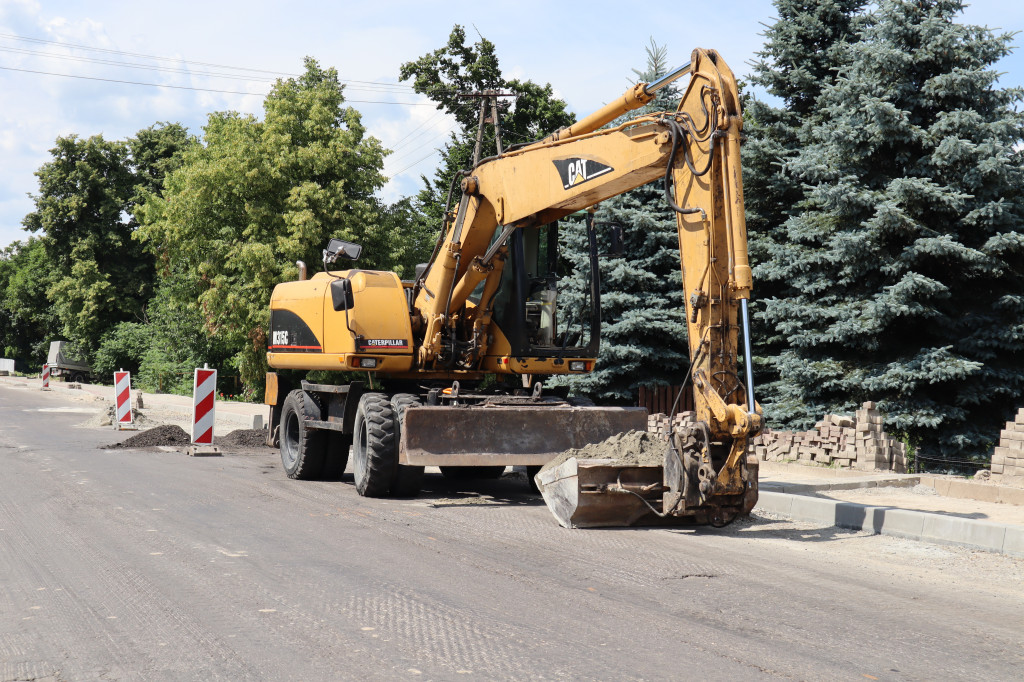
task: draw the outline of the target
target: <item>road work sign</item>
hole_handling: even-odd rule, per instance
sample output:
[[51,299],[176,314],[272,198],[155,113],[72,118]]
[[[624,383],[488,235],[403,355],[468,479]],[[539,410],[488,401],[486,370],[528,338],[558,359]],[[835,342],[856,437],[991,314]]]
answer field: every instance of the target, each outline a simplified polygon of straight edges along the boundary
[[193,444],[212,445],[213,441],[213,430],[215,419],[215,394],[217,375],[217,369],[195,369],[193,396],[194,400],[191,441]]
[[115,422],[116,426],[119,430],[133,425],[133,414],[131,406],[130,395],[131,381],[130,372],[124,371],[114,371],[116,413]]
[[48,364],[44,364],[42,368],[42,390],[49,390],[50,372],[50,368]]

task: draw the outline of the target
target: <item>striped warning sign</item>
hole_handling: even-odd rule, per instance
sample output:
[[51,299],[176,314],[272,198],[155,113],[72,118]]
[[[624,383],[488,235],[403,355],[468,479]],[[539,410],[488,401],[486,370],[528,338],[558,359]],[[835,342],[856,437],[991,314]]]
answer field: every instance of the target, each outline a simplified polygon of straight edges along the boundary
[[119,427],[122,425],[129,425],[133,424],[133,415],[131,406],[130,393],[131,383],[130,372],[126,371],[114,371],[116,414],[116,423]]
[[50,371],[50,367],[48,364],[44,364],[42,368],[42,389],[49,390],[49,384],[51,372]]
[[194,379],[194,401],[192,425],[192,443],[209,445],[213,443],[213,431],[215,415],[215,394],[217,375],[217,369],[196,369]]

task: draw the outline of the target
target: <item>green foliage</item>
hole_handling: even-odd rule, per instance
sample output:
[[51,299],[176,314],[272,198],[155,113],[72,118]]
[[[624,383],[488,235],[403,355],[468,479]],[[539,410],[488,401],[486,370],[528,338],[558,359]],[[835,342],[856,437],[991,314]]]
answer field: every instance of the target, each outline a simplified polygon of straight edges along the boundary
[[124,142],[108,141],[99,135],[84,139],[73,135],[59,138],[51,153],[53,158],[36,172],[40,185],[39,194],[33,197],[37,208],[22,221],[28,230],[44,234],[42,241],[55,274],[46,295],[60,323],[60,334],[80,344],[87,356],[98,348],[103,331],[120,321],[140,317],[144,303],[149,296],[152,277],[152,261],[130,237],[136,224],[127,213],[134,190],[134,175],[129,167],[128,148]]
[[[35,258],[23,264],[29,271],[31,282],[26,286],[15,280],[4,301],[22,317],[43,318],[42,310],[55,317],[58,325],[44,324],[46,333],[76,341],[87,358],[97,351],[105,335],[120,322],[142,320],[154,277],[153,259],[131,237],[136,228],[135,205],[141,193],[159,191],[165,173],[176,165],[180,151],[194,143],[181,125],[164,123],[148,127],[127,141],[106,141],[101,135],[83,139],[75,135],[58,138],[51,160],[38,169],[39,193],[34,198],[35,210],[22,221],[28,230],[42,233],[37,244],[45,251],[46,271],[43,277]],[[18,331],[18,335],[43,331],[37,324],[35,330]],[[37,294],[44,291],[46,302]]]
[[[455,24],[445,46],[401,66],[400,80],[412,79],[414,89],[437,103],[437,108],[453,116],[461,127],[445,145],[441,163],[432,181],[423,176],[425,187],[419,194],[418,202],[427,222],[436,228],[442,221],[448,191],[454,181],[461,179],[460,172],[471,167],[479,123],[480,100],[464,96],[490,89],[515,93],[514,105],[506,98],[499,99],[498,106],[503,146],[532,141],[574,122],[575,117],[566,110],[566,102],[555,98],[551,84],[539,85],[531,81],[507,80],[502,76],[494,44],[482,37],[473,45],[466,45],[465,29]],[[486,124],[483,131],[482,158],[493,154],[496,147],[493,126]]]
[[1024,388],[1024,166],[1019,144],[1024,133],[1024,115],[1018,112],[1022,92],[997,88],[993,64],[1008,52],[1011,36],[955,23],[963,4],[954,0],[885,0],[850,51],[841,78],[823,88],[818,99],[819,116],[803,147],[785,167],[808,187],[799,213],[788,220],[758,274],[787,293],[769,302],[763,318],[789,345],[779,356],[780,387],[768,408],[774,418],[799,426],[824,412],[845,410],[865,400],[878,400],[891,428],[920,443],[924,452],[955,456],[978,454],[1011,413]]
[[759,402],[774,405],[767,415],[773,423],[780,415],[779,406],[786,401],[786,387],[780,383],[777,365],[780,353],[787,347],[787,338],[764,320],[765,301],[790,296],[787,279],[772,276],[772,251],[781,251],[788,240],[783,227],[786,220],[800,214],[805,190],[802,179],[794,174],[787,164],[800,152],[825,114],[816,104],[822,90],[836,82],[840,69],[850,61],[849,45],[858,40],[858,33],[868,20],[861,12],[864,0],[824,0],[812,4],[796,0],[774,0],[778,18],[765,32],[766,43],[759,53],[751,83],[762,88],[783,103],[777,107],[752,97],[745,98],[742,158],[749,256],[754,269],[754,289],[751,303],[756,386]]
[[[46,361],[49,338],[55,335],[58,322],[45,294],[52,283],[53,271],[43,241],[31,236],[26,242],[14,242],[0,253],[0,353],[4,357],[14,359],[25,369],[34,371]],[[43,347],[41,353],[36,349],[41,343]]]
[[[657,181],[603,202],[595,216],[602,253],[609,254],[610,248],[609,227],[614,224],[623,227],[622,253],[601,258],[601,348],[597,366],[591,374],[552,378],[552,384],[569,386],[574,393],[585,395],[603,403],[635,403],[639,385],[681,384],[689,361],[676,220],[674,212],[665,202],[663,185]],[[565,291],[559,293],[560,314],[565,315],[568,310],[587,310],[583,273],[589,271],[586,231],[581,222],[566,221],[560,231],[561,252],[575,272]],[[642,71],[633,70],[642,82],[651,82],[668,72],[667,49],[652,42],[647,48],[648,66]],[[671,86],[660,91],[656,100],[625,118],[631,118],[654,111],[674,110],[682,93]]]
[[123,370],[130,371],[133,376],[138,376],[140,364],[150,344],[150,331],[148,325],[132,322],[121,322],[106,333],[93,359],[92,368],[95,375],[104,380],[111,380],[115,371]]
[[194,278],[173,270],[167,270],[160,279],[156,292],[148,308],[148,323],[149,345],[143,356],[139,372],[139,384],[149,390],[182,394],[191,394],[194,369],[207,363],[214,368],[229,368],[232,350],[206,334],[206,322],[199,303],[199,292]]
[[386,182],[381,172],[385,151],[376,139],[366,136],[358,111],[344,105],[343,88],[334,69],[322,69],[314,59],[307,59],[305,73],[297,78],[278,81],[264,102],[265,120],[230,112],[211,113],[204,131],[202,143],[184,150],[179,167],[168,175],[162,195],[148,193],[139,211],[143,223],[138,236],[158,259],[162,274],[175,276],[176,284],[160,291],[169,309],[180,309],[201,318],[204,332],[216,347],[233,349],[230,364],[239,371],[246,386],[256,391],[264,379],[269,297],[274,284],[297,277],[296,260],[304,260],[311,268],[321,261],[321,251],[329,238],[338,237],[365,245],[360,267],[386,269],[409,260],[409,243],[416,243],[416,234],[403,234],[402,206],[386,216],[373,194]]
[[162,191],[165,176],[181,165],[182,160],[181,153],[199,144],[180,123],[161,122],[141,130],[132,138],[127,141],[132,167],[135,173],[136,201],[147,193]]

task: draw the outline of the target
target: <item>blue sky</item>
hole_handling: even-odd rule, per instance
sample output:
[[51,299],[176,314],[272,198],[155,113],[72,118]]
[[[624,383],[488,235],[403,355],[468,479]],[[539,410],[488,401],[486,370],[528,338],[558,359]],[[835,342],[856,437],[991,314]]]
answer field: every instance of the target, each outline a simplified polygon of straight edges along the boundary
[[[584,115],[619,95],[629,85],[633,67],[643,68],[648,40],[667,46],[672,64],[685,62],[694,46],[717,49],[741,78],[763,42],[762,32],[775,14],[770,0],[735,0],[721,3],[691,2],[636,4],[595,0],[586,3],[419,1],[336,2],[270,1],[88,2],[0,0],[0,247],[29,236],[19,225],[33,204],[27,195],[38,190],[34,172],[47,158],[57,136],[72,134],[122,139],[158,121],[179,121],[198,134],[211,111],[233,110],[260,115],[263,97],[276,76],[300,73],[305,55],[338,69],[351,104],[360,109],[369,132],[394,151],[384,169],[392,180],[382,194],[388,202],[418,191],[420,174],[431,174],[451,122],[397,81],[399,66],[443,45],[454,23],[462,23],[473,40],[478,32],[496,44],[504,74],[550,84],[578,115]],[[1018,0],[978,0],[967,8],[963,21],[1011,31],[1024,30],[1024,4]],[[1001,61],[1002,86],[1024,86],[1024,50]],[[177,86],[159,87],[114,82],[110,80]],[[101,62],[130,63],[134,68]]]

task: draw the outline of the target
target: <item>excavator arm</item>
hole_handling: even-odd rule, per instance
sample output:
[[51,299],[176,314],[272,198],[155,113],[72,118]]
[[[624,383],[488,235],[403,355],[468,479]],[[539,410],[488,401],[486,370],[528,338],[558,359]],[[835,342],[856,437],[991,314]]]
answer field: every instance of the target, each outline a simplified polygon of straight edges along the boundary
[[738,320],[744,319],[751,288],[751,271],[748,263],[740,159],[741,110],[734,76],[714,50],[694,50],[690,64],[675,73],[689,71],[690,81],[676,111],[641,116],[612,127],[601,127],[653,99],[652,87],[641,83],[625,93],[623,97],[575,125],[539,142],[480,163],[462,183],[462,199],[437,261],[427,275],[414,303],[427,329],[418,359],[425,368],[437,359],[443,325],[451,323],[473,290],[485,279],[496,288],[502,246],[513,230],[545,224],[650,182],[665,182],[667,199],[677,213],[682,278],[687,297],[687,316],[698,420],[709,424],[711,437],[743,440],[743,435],[759,428],[759,419],[752,405],[752,382],[748,363],[745,383],[737,376]]

